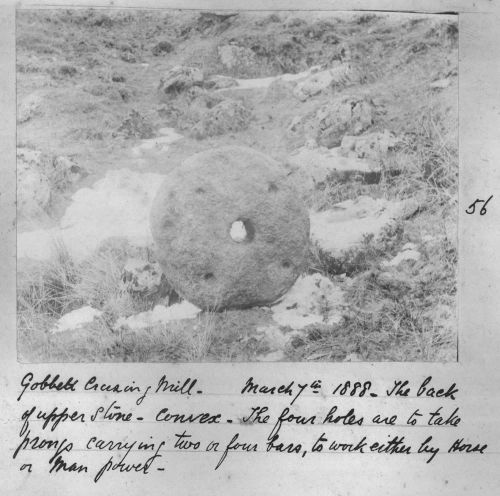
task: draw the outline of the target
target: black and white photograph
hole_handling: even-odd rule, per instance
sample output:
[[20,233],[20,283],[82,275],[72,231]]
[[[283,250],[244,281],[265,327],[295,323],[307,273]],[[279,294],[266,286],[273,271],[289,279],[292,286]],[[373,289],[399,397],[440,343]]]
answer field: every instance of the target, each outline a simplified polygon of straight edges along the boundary
[[17,349],[19,362],[456,362],[458,358],[457,287],[458,233],[458,15],[359,12],[47,8],[16,11],[17,168]]

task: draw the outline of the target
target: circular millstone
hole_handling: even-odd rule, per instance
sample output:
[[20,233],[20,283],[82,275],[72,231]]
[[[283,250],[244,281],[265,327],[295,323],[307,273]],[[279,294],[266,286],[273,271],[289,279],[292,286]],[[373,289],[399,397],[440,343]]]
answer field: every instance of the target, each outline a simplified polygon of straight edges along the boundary
[[201,152],[191,157],[167,176],[154,201],[151,213],[151,227],[157,250],[157,257],[169,282],[179,294],[198,306],[207,309],[241,308],[272,303],[289,289],[305,266],[309,240],[309,215],[297,192],[285,181],[285,171],[272,159],[252,149],[232,146]]

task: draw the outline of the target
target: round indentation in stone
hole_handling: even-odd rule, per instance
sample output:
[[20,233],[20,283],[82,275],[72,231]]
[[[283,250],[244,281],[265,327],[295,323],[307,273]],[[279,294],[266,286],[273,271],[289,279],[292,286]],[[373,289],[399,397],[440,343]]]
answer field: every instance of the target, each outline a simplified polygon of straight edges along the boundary
[[[169,283],[177,293],[192,303],[204,309],[242,308],[273,303],[289,289],[306,266],[309,247],[309,213],[300,196],[287,179],[287,172],[273,159],[257,151],[247,148],[231,146],[204,151],[192,156],[167,176],[154,201],[151,212],[151,230],[155,244],[157,258]],[[175,198],[169,195],[175,191]]]

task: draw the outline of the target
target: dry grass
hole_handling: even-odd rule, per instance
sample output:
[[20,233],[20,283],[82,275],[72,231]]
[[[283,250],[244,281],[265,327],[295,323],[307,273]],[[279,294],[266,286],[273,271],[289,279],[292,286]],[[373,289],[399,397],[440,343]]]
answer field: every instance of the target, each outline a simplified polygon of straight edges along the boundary
[[[378,185],[327,183],[316,199],[316,206],[327,209],[337,202],[368,193],[372,196],[399,200],[410,198],[418,202],[418,209],[415,215],[392,226],[377,240],[367,236],[362,247],[343,254],[342,259],[334,259],[314,246],[311,255],[311,270],[333,277],[339,274],[346,274],[352,279],[346,297],[350,303],[350,309],[339,326],[310,328],[304,339],[294,341],[287,351],[291,360],[343,360],[353,354],[358,360],[421,361],[448,361],[457,359],[456,308],[457,248],[456,225],[457,221],[458,153],[456,138],[456,121],[438,105],[419,108],[418,117],[406,129],[402,141],[396,151],[388,155],[381,165],[386,170],[399,170],[400,174],[386,174]],[[407,242],[415,243],[422,256],[419,261],[387,270],[381,263],[396,255]]]

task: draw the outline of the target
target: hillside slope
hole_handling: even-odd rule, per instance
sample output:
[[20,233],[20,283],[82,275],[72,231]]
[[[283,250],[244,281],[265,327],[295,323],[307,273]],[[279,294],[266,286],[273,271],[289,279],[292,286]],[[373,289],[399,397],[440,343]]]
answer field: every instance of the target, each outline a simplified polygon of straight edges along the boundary
[[[180,299],[165,281],[157,282],[153,294],[135,293],[123,282],[124,271],[131,258],[155,263],[154,250],[114,241],[78,260],[64,247],[45,261],[20,258],[18,266],[18,323],[20,357],[27,360],[102,361],[112,360],[161,361],[344,360],[447,361],[456,359],[456,305],[458,138],[458,29],[454,17],[313,13],[208,13],[177,11],[115,11],[78,9],[17,12],[18,147],[25,158],[28,150],[39,153],[26,168],[50,188],[50,197],[37,212],[19,216],[18,231],[40,238],[40,230],[57,229],[76,197],[90,191],[119,170],[133,171],[129,179],[163,177],[195,152],[223,145],[243,145],[259,150],[284,163],[299,186],[318,231],[313,235],[309,268],[304,277],[320,275],[325,305],[337,305],[332,287],[341,288],[344,302],[337,308],[321,308],[317,301],[308,307],[307,279],[298,305],[320,318],[300,328],[270,308],[199,314],[195,319],[176,320],[140,330],[117,328],[117,322],[160,304],[170,307]],[[364,230],[361,242],[335,251],[339,241],[335,229],[356,230],[356,220],[389,212],[397,204],[406,208],[377,231]],[[77,330],[54,334],[50,332],[61,316],[88,304],[102,315]],[[190,84],[168,84],[175,66],[190,68]],[[321,222],[340,208],[346,210],[349,222],[335,223],[331,233]],[[349,172],[342,176],[330,163],[344,164]],[[106,206],[96,204],[97,217],[106,217]]]

